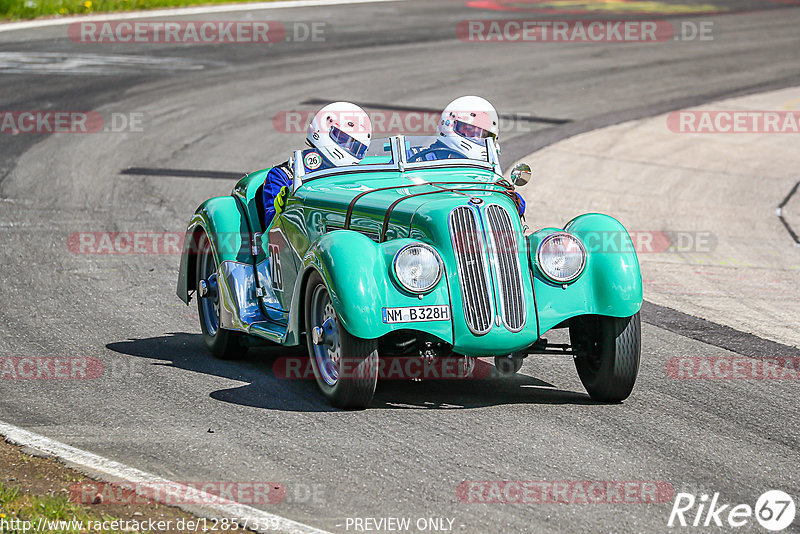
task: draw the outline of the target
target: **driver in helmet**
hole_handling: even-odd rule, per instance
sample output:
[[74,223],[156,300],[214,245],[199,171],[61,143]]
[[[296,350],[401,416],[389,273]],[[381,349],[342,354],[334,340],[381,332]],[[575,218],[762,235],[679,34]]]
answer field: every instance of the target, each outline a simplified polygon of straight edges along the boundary
[[494,107],[485,99],[475,96],[464,96],[454,100],[443,110],[436,129],[436,141],[428,147],[420,147],[412,149],[408,154],[408,161],[427,161],[454,158],[486,159],[485,138],[490,137],[494,138],[496,144],[499,131],[499,117]]
[[499,116],[492,104],[482,97],[474,96],[463,96],[452,101],[444,109],[437,127],[437,142],[443,146],[461,153],[468,158],[475,159],[486,159],[486,148],[483,140],[489,137],[493,138],[496,144],[499,134]]
[[[371,121],[367,113],[357,105],[346,102],[336,102],[325,106],[315,114],[308,126],[306,142],[313,150],[304,154],[304,161],[316,161],[313,170],[333,167],[357,164],[363,157],[369,147],[372,133]],[[263,189],[263,196],[265,212],[265,228],[269,228],[275,216],[283,211],[293,180],[293,171],[288,161],[272,168],[267,175]],[[310,158],[315,153],[318,158]]]
[[[432,160],[462,157],[473,159],[486,159],[485,139],[490,137],[494,139],[499,155],[500,147],[498,140],[499,134],[499,116],[493,105],[484,98],[476,96],[463,96],[452,101],[444,109],[437,127],[437,140],[430,146],[420,151],[415,155],[409,154],[409,160]],[[519,193],[514,192],[517,206],[520,216],[524,216],[525,206],[524,201]]]

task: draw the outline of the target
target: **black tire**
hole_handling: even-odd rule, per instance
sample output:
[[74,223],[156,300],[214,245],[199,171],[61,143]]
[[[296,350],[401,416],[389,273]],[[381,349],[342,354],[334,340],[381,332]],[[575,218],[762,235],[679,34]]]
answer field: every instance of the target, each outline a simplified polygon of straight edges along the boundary
[[581,381],[592,399],[601,402],[619,402],[629,397],[636,381],[640,362],[641,344],[640,314],[638,313],[631,317],[621,318],[594,315],[577,317],[571,320],[569,327],[571,343],[576,354],[575,363]]
[[[355,337],[345,330],[333,308],[327,288],[319,274],[315,272],[310,275],[306,287],[304,305],[308,352],[318,386],[331,405],[344,409],[363,409],[369,406],[374,396],[378,374],[378,340],[366,340]],[[333,348],[314,344],[312,331],[315,326],[321,326],[323,316],[330,318],[336,330],[336,340]],[[344,366],[347,376],[337,375],[334,380],[327,365],[335,361],[338,356],[337,374]],[[318,356],[327,367],[321,371]]]
[[[219,327],[219,299],[218,294],[212,297],[200,297],[198,291],[197,300],[198,312],[203,338],[207,346],[214,357],[227,360],[240,358],[246,354],[248,347],[245,343],[243,333],[224,329]],[[207,236],[204,231],[198,242],[196,272],[196,286],[199,290],[201,280],[207,280],[218,268]]]

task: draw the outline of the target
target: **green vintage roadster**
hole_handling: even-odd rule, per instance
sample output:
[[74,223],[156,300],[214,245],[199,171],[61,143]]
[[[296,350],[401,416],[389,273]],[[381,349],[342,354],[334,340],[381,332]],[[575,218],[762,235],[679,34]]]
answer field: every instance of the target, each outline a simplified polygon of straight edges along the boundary
[[[313,150],[296,151],[290,160],[295,180],[285,210],[265,229],[262,190],[267,169],[243,176],[229,196],[210,198],[199,207],[188,226],[176,292],[185,304],[196,294],[202,335],[214,356],[231,359],[264,340],[286,346],[306,344],[317,384],[334,407],[363,408],[370,404],[376,387],[379,357],[458,359],[467,371],[476,357],[493,357],[497,369],[506,375],[518,372],[526,355],[553,353],[573,355],[580,379],[593,400],[615,403],[629,397],[637,377],[640,355],[640,310],[642,302],[642,281],[638,261],[628,233],[614,217],[594,213],[577,216],[563,228],[544,228],[525,236],[512,184],[502,177],[495,142],[486,138],[486,152],[480,159],[469,159],[454,150],[436,148],[435,138],[398,136],[374,141],[359,165],[322,169]],[[554,345],[542,337],[553,328],[568,328],[570,343]],[[525,185],[531,169],[521,163],[510,173],[516,185]],[[528,209],[546,209],[545,201]]]

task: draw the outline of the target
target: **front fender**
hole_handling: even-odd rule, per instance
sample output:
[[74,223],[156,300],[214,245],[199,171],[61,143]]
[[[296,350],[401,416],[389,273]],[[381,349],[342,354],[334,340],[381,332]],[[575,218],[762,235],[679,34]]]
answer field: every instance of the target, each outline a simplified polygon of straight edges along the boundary
[[564,286],[551,281],[544,276],[536,263],[536,251],[540,242],[548,235],[559,230],[550,228],[538,231],[529,237],[531,261],[533,265],[535,293],[540,324],[540,332],[543,333],[567,319],[584,314],[593,314],[617,317],[630,317],[641,309],[643,297],[643,286],[640,268],[632,240],[624,226],[612,217],[604,214],[591,213],[578,216],[567,224],[564,230],[578,237],[584,244],[587,254],[586,266],[578,279]]
[[198,207],[187,228],[180,263],[177,287],[177,295],[186,304],[190,302],[189,291],[196,289],[195,263],[198,241],[203,232],[208,235],[217,266],[224,261],[251,262],[250,247],[250,233],[246,217],[239,202],[232,196],[210,198]]
[[393,257],[402,246],[416,241],[409,239],[398,239],[379,244],[357,231],[338,230],[322,235],[309,249],[303,261],[303,269],[306,274],[310,268],[317,270],[325,282],[342,325],[350,334],[363,339],[375,339],[394,330],[410,329],[429,333],[448,343],[452,343],[452,321],[440,321],[384,324],[382,312],[383,307],[399,307],[450,304],[447,276],[443,276],[434,290],[420,297],[403,292],[395,283],[391,271]]

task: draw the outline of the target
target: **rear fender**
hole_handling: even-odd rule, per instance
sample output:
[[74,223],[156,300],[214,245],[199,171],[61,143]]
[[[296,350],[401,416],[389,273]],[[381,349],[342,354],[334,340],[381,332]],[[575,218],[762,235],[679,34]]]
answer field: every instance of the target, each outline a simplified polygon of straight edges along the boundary
[[196,290],[196,259],[198,243],[203,233],[209,236],[210,243],[217,265],[225,261],[232,261],[244,263],[253,263],[250,247],[250,233],[246,217],[239,202],[232,196],[210,198],[199,206],[191,220],[186,231],[180,263],[177,287],[177,295],[187,305],[190,301],[190,291]]

